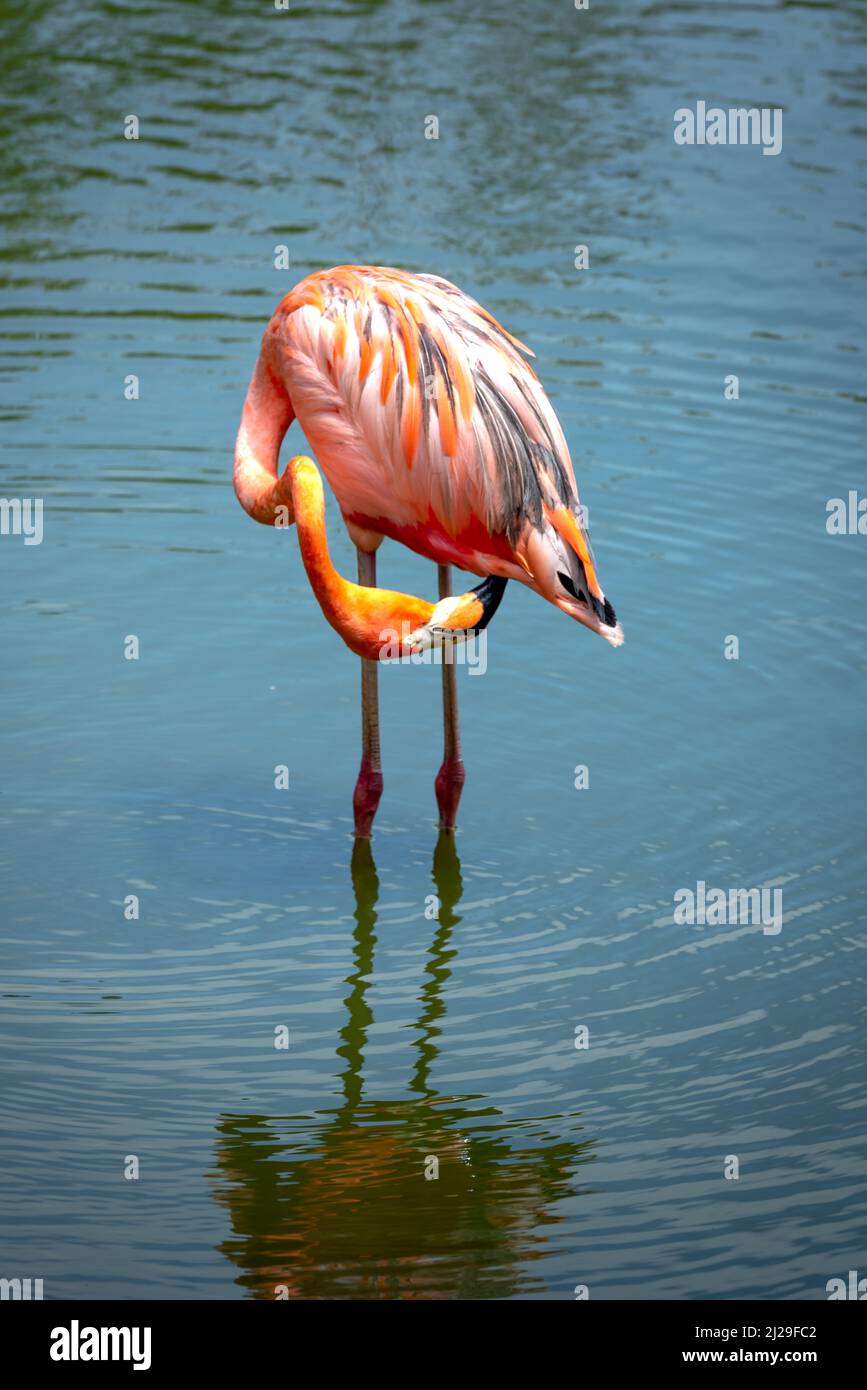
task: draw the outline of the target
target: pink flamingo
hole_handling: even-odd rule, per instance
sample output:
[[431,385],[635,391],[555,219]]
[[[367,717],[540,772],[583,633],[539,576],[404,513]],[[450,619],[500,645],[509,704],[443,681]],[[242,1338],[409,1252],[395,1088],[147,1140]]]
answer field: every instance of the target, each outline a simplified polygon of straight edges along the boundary
[[[234,484],[240,503],[255,520],[270,525],[295,518],[301,475],[307,481],[305,566],[323,609],[324,584],[335,585],[331,566],[324,581],[315,550],[324,543],[324,511],[310,494],[312,461],[295,458],[278,478],[279,447],[293,419],[297,418],[337,498],[357,555],[359,585],[340,579],[341,601],[328,617],[345,638],[360,626],[370,635],[371,613],[361,597],[363,588],[376,589],[376,550],[386,535],[438,563],[440,601],[450,598],[452,564],[480,576],[519,580],[616,647],[624,640],[615,612],[599,585],[567,445],[556,415],[524,354],[533,355],[478,304],[445,279],[381,267],[343,266],[309,275],[284,297],[266,329],[243,410],[235,451]],[[356,837],[368,838],[382,792],[376,649],[367,645],[362,660],[362,759],[353,800]],[[452,832],[465,776],[460,737],[454,664],[443,662],[444,758],[435,783],[441,829]],[[482,626],[496,606],[503,587],[480,589],[456,602]],[[424,621],[436,627],[450,607],[426,605]],[[389,599],[420,603],[403,594]]]

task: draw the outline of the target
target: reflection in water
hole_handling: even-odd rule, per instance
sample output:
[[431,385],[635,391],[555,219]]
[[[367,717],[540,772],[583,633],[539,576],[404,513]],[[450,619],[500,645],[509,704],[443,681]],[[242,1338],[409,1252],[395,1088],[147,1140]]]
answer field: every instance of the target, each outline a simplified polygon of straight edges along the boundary
[[[454,951],[450,944],[463,884],[453,839],[442,836],[434,850],[433,873],[440,909],[425,971],[409,1099],[377,1100],[363,1097],[364,1047],[373,1015],[366,998],[373,968],[379,883],[369,841],[355,843],[351,876],[356,900],[353,969],[347,981],[347,1020],[341,1031],[343,1104],[314,1118],[225,1115],[218,1126],[218,1197],[229,1209],[233,1234],[220,1248],[243,1271],[237,1281],[260,1297],[388,1298],[436,1297],[503,1298],[542,1287],[526,1265],[545,1253],[544,1226],[560,1221],[554,1204],[574,1191],[573,1168],[592,1157],[590,1142],[562,1141],[529,1121],[521,1144],[522,1125],[507,1121],[481,1097],[439,1095],[430,1082],[445,1005],[442,996]],[[432,1158],[438,1160],[438,1179],[424,1176]]]

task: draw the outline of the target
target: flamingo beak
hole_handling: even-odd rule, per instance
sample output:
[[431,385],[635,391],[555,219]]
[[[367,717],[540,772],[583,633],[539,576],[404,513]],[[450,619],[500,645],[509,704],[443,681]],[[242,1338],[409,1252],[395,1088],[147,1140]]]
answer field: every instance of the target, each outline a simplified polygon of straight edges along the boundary
[[441,600],[435,607],[428,623],[410,634],[407,643],[410,650],[422,650],[429,647],[451,645],[474,638],[487,627],[498,608],[508,581],[504,578],[491,575],[479,585],[462,595]]
[[613,607],[607,599],[599,599],[581,594],[574,598],[565,594],[555,596],[552,601],[560,609],[589,629],[602,637],[614,647],[620,647],[624,641],[623,629],[617,620]]

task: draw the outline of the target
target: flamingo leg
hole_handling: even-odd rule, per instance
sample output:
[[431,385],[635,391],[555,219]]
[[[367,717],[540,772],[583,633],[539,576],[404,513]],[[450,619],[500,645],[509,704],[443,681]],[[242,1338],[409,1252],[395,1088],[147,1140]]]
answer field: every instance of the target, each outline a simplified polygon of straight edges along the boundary
[[[447,659],[448,649],[444,649],[442,671],[444,746],[444,757],[435,782],[436,797],[440,815],[439,826],[440,830],[447,833],[454,833],[457,810],[466,776],[462,755],[457,700],[456,668],[454,662]],[[439,590],[440,599],[451,597],[451,566],[440,564],[438,568]]]
[[[383,792],[383,779],[381,770],[377,662],[361,658],[362,754],[361,763],[353,797],[354,832],[357,839],[369,839],[373,821]],[[368,587],[376,587],[376,554],[357,549],[358,583]]]

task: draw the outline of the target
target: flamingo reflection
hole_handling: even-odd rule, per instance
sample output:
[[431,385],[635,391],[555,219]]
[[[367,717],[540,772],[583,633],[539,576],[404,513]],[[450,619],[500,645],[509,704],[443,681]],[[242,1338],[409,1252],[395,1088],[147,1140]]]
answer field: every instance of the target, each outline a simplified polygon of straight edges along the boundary
[[340,1044],[342,1101],[336,1109],[302,1117],[224,1116],[218,1126],[216,1191],[229,1213],[233,1234],[219,1247],[239,1268],[238,1282],[257,1298],[503,1298],[544,1289],[535,1263],[547,1253],[549,1228],[559,1222],[558,1202],[576,1191],[575,1169],[592,1157],[591,1142],[563,1139],[546,1132],[544,1119],[507,1119],[481,1096],[440,1094],[431,1082],[445,1008],[443,990],[455,952],[452,941],[462,889],[461,871],[452,836],[442,834],[434,852],[432,872],[440,909],[425,967],[408,1098],[381,1101],[364,1095],[364,1051],[373,1015],[367,996],[373,970],[379,882],[368,839],[355,842],[352,863],[356,926]]

